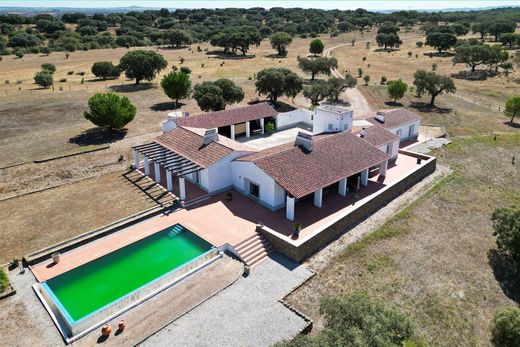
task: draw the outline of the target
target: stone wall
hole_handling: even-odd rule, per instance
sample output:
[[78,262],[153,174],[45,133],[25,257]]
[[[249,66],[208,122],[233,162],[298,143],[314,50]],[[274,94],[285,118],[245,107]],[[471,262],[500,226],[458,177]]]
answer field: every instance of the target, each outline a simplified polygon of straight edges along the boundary
[[301,244],[297,246],[284,239],[285,236],[280,237],[278,233],[264,226],[258,226],[257,231],[263,234],[273,245],[277,250],[293,260],[300,262],[313,255],[331,242],[338,238],[350,229],[390,202],[392,200],[435,171],[436,167],[436,158],[417,153],[401,150],[398,152],[424,160],[422,166],[418,168],[400,181],[391,186],[385,188],[379,192],[376,196],[360,205],[354,210],[344,217]]

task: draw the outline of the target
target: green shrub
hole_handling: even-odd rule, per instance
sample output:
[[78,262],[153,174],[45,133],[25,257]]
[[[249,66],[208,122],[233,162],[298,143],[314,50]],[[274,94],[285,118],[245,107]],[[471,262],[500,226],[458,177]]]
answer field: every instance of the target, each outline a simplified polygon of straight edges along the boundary
[[118,129],[122,129],[127,124],[134,119],[136,112],[136,108],[127,97],[120,97],[113,93],[98,93],[91,97],[88,102],[89,110],[84,113],[85,118],[100,127],[104,127],[111,130]]
[[192,71],[189,67],[183,66],[185,67],[181,67],[180,70],[180,71],[185,73],[189,75],[189,73],[190,75]]
[[120,75],[120,71],[118,67],[112,64],[114,63],[107,61],[101,61],[93,64],[91,71],[95,76],[104,80],[108,78],[118,78]]
[[49,73],[54,73],[56,72],[56,68],[54,64],[49,63],[45,63],[41,65],[41,69],[44,70],[51,72]]
[[69,75],[73,75],[74,73],[74,71],[68,71],[67,74]]
[[314,336],[302,335],[292,341],[278,344],[285,347],[299,346],[396,346],[410,345],[409,341],[413,334],[413,325],[406,316],[393,309],[385,307],[370,300],[366,295],[356,293],[340,298],[333,298],[327,297],[321,300],[320,313],[324,316],[326,321],[324,329]]
[[515,347],[520,346],[520,309],[516,307],[507,307],[496,312],[494,317],[493,340],[494,345],[498,347]]
[[275,127],[274,123],[270,122],[267,122],[264,127],[264,130],[267,132],[273,132],[275,131]]
[[491,219],[493,222],[494,231],[493,235],[496,236],[496,240],[499,250],[511,256],[513,260],[520,264],[520,204],[519,206],[515,206],[500,208],[496,209],[493,213]]
[[0,293],[1,293],[7,289],[9,285],[9,281],[6,273],[3,267],[0,266]]
[[16,57],[20,59],[24,57],[24,52],[20,51],[15,51],[14,54]]
[[47,71],[47,70],[43,70],[37,73],[36,73],[34,77],[35,83],[44,88],[48,88],[53,85],[53,74]]

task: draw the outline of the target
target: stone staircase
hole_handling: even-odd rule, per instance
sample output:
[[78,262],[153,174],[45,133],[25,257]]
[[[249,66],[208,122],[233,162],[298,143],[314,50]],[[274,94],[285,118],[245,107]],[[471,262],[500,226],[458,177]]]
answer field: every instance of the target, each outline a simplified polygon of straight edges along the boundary
[[260,233],[256,233],[247,239],[242,241],[235,246],[235,249],[238,255],[246,265],[250,266],[254,266],[258,264],[263,260],[271,253],[275,250],[271,243]]

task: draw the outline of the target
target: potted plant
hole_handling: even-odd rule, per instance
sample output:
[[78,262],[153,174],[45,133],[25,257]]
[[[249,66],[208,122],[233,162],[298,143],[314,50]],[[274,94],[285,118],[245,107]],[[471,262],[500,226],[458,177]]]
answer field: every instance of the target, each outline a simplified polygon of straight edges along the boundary
[[230,191],[226,193],[226,199],[227,201],[231,201],[233,198],[232,192]]
[[292,237],[293,239],[297,239],[301,230],[301,224],[297,223],[296,222],[293,226],[293,230]]

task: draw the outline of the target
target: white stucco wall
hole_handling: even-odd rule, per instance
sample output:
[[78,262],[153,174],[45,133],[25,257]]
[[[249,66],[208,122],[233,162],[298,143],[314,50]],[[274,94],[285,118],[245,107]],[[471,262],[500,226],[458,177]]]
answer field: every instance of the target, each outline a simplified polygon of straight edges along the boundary
[[317,108],[315,113],[313,117],[313,133],[317,134],[325,132],[330,132],[350,130],[352,129],[353,115],[353,111],[346,111],[340,114],[335,112],[330,112],[320,108]]
[[283,113],[279,113],[276,117],[277,129],[282,128],[294,125],[301,122],[312,125],[312,112],[308,110],[302,109],[297,109],[292,111]]
[[[232,168],[231,164],[234,159],[241,157],[245,155],[249,154],[249,152],[235,151],[213,164],[203,171],[206,171],[208,192],[210,193],[214,193],[230,187],[233,185],[232,172]],[[200,180],[203,181],[205,178]]]
[[[377,147],[382,151],[389,154],[392,157],[390,158],[395,158],[398,156],[399,144],[400,141],[398,140],[394,141],[394,142]],[[388,152],[388,147],[390,147],[390,152]]]
[[[417,137],[419,134],[419,130],[421,121],[419,120],[414,122],[408,123],[392,129],[388,129],[391,131],[395,134],[398,134],[398,131],[401,130],[401,132],[400,136],[401,140],[406,140],[410,138]],[[412,136],[409,135],[409,129],[412,124],[414,127]]]
[[247,195],[249,192],[249,186],[248,182],[252,182],[256,184],[260,187],[259,194],[260,192],[259,199],[261,203],[272,209],[277,209],[283,207],[285,203],[285,191],[270,177],[263,171],[261,169],[251,162],[239,161],[234,161],[232,164],[232,177],[233,185],[237,190],[242,192]]

